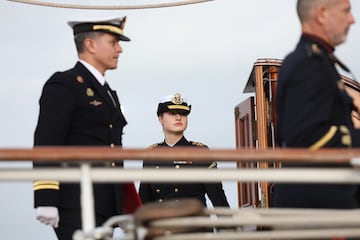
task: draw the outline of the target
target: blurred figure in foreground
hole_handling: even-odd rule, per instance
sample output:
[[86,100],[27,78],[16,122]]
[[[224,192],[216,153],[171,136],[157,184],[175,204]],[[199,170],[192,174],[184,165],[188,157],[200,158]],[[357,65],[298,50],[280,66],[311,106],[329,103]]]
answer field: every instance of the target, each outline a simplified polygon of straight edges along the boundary
[[[299,147],[314,150],[322,148],[343,148],[358,147],[360,140],[360,131],[354,128],[351,116],[352,110],[358,110],[355,106],[352,98],[347,94],[337,68],[341,68],[345,71],[349,71],[347,67],[336,58],[334,54],[335,47],[342,43],[346,40],[350,27],[355,21],[351,12],[350,0],[297,0],[297,10],[302,28],[302,34],[295,50],[285,58],[279,74],[276,98],[276,109],[278,118],[277,125],[277,141],[282,148],[294,148]],[[287,208],[325,208],[346,209],[359,207],[356,199],[357,185],[329,184],[275,184],[272,196],[272,206]],[[283,164],[282,167],[303,167],[308,165]],[[328,164],[320,167],[350,167],[347,165],[340,165]]]

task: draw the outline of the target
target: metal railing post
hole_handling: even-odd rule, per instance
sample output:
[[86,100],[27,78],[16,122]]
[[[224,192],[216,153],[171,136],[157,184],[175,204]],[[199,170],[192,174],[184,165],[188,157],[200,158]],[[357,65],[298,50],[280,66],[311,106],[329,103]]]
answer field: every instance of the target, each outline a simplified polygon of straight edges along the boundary
[[91,175],[91,167],[90,163],[86,162],[85,162],[80,165],[81,171],[81,205],[82,229],[84,233],[91,231],[96,228],[95,227],[95,215],[94,210],[93,189]]

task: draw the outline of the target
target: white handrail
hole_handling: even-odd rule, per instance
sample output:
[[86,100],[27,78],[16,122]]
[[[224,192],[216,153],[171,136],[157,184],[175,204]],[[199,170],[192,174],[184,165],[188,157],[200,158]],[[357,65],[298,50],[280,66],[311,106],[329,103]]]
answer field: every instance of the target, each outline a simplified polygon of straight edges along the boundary
[[[213,169],[122,169],[100,168],[93,168],[88,172],[93,182],[118,182],[141,181],[172,182],[196,182],[241,181],[249,182],[254,181],[259,181],[299,183],[360,183],[360,170],[354,169],[341,169],[328,168],[309,169],[307,168],[285,169],[224,169],[220,168],[215,170]],[[82,177],[80,168],[62,169],[48,168],[50,169],[14,169],[16,170],[4,169],[0,170],[0,181],[27,181],[39,179],[56,179],[63,182],[79,182]]]
[[82,209],[81,213],[82,221],[82,227],[83,231],[88,232],[94,229],[96,225],[95,224],[95,215],[94,206],[93,191],[92,184],[91,171],[91,167],[90,163],[82,163],[80,168],[81,172],[81,179],[80,183],[81,189],[81,203]]
[[[307,149],[267,150],[258,151],[252,150],[209,150],[179,149],[152,151],[141,149],[118,149],[79,147],[46,147],[33,149],[0,149],[0,161],[26,161],[30,159],[34,161],[61,162],[65,161],[73,163],[79,163],[79,167],[65,168],[38,168],[34,169],[24,168],[0,169],[0,181],[30,181],[40,179],[56,179],[62,182],[81,182],[81,198],[83,231],[90,232],[95,229],[95,222],[92,187],[92,182],[119,182],[142,181],[171,182],[195,182],[242,181],[249,182],[253,181],[288,182],[297,183],[301,182],[308,183],[360,183],[359,159],[360,155],[360,149],[332,149],[317,151],[311,151]],[[140,160],[138,159],[163,161],[170,160],[188,159],[195,161],[215,160],[219,161],[270,162],[282,162],[309,163],[309,168],[285,168],[277,169],[273,168],[257,169],[193,169],[125,169],[92,167],[90,163],[94,161],[99,162],[119,160]],[[313,163],[334,165],[330,168],[310,168]],[[350,168],[333,168],[337,164],[347,164]],[[354,165],[351,169],[350,164]]]

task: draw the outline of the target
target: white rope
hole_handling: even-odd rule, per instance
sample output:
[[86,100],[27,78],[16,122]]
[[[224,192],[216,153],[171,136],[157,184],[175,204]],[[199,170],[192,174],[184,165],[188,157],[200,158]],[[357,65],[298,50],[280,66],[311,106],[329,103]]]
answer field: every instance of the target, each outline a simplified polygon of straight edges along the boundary
[[20,3],[24,4],[28,4],[40,6],[51,7],[61,8],[80,9],[103,10],[128,10],[143,9],[158,8],[173,7],[194,4],[208,2],[214,0],[193,0],[179,1],[168,3],[147,4],[127,5],[91,5],[69,4],[55,3],[42,1],[30,0],[8,0],[8,1]]

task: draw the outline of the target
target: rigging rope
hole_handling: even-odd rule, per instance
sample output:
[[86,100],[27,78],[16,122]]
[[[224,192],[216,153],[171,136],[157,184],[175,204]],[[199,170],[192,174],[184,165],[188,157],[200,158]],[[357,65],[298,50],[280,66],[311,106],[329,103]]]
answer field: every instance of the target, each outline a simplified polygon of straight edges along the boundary
[[81,9],[102,10],[128,10],[141,9],[158,8],[173,7],[185,5],[201,3],[205,2],[214,1],[212,0],[192,0],[180,1],[165,3],[149,4],[127,5],[93,5],[71,4],[65,4],[54,2],[55,3],[49,2],[40,1],[32,0],[8,0],[8,1],[26,4],[36,5],[41,6],[61,8]]

